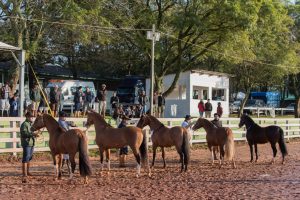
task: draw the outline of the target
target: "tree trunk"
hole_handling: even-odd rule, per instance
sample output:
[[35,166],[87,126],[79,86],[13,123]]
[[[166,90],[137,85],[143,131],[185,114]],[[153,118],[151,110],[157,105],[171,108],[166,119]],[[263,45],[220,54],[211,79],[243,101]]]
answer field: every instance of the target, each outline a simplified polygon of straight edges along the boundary
[[300,116],[300,96],[295,96],[296,100],[295,98],[295,107],[294,110],[295,108],[294,113],[295,118],[299,118]]
[[158,77],[160,76],[155,76],[155,84],[154,91],[159,92],[157,93],[162,92],[163,86],[163,76]]
[[246,92],[245,97],[242,101],[241,106],[240,104],[240,109],[238,115],[238,117],[241,117],[242,116],[245,105],[248,99],[250,94],[250,90],[249,90],[247,91]]
[[166,97],[170,94],[171,94],[174,89],[175,89],[180,76],[181,71],[177,71],[179,72],[176,72],[175,76],[171,85],[167,90],[167,92],[166,90],[163,94],[164,97]]

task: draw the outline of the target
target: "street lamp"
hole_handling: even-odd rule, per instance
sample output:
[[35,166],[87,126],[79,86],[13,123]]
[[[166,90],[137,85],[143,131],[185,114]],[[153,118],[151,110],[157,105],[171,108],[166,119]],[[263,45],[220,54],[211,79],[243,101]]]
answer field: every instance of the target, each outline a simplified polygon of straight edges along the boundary
[[148,40],[152,40],[151,55],[151,62],[150,85],[150,114],[153,115],[153,104],[154,86],[154,59],[155,41],[159,41],[160,35],[160,33],[156,32],[155,31],[155,24],[153,24],[152,27],[152,31],[147,31],[147,38]]

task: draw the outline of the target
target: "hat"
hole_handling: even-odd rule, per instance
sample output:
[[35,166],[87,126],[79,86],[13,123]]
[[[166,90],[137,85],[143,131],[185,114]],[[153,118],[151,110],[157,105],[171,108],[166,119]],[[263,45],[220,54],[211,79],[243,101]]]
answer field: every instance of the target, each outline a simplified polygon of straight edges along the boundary
[[100,85],[103,87],[106,87],[106,85],[104,84]]
[[186,114],[185,119],[188,120],[192,119],[191,115],[187,115]]
[[64,111],[60,111],[59,113],[59,117],[67,117],[67,115]]
[[214,117],[216,115],[220,117],[221,116],[217,113],[214,113]]
[[33,113],[29,111],[29,113],[28,111],[25,115],[25,117],[34,117]]

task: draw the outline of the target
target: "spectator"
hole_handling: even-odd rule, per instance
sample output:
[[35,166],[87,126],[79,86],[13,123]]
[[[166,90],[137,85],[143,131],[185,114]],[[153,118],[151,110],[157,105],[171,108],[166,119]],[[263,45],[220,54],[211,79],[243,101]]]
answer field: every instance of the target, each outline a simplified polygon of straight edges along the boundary
[[217,114],[220,116],[218,117],[222,117],[223,113],[223,109],[221,105],[221,102],[218,102],[217,110]]
[[156,117],[158,117],[158,96],[157,92],[154,92],[153,97],[153,115]]
[[48,114],[48,109],[49,111],[48,104],[49,94],[46,88],[44,88],[41,92],[41,101],[39,107],[39,111],[40,113],[44,113]]
[[142,109],[141,113],[140,113],[141,115],[146,113],[147,111],[147,105],[146,105],[148,101],[148,97],[146,95],[145,91],[142,91],[141,95],[139,97],[139,104],[141,105]]
[[60,100],[59,98],[58,87],[56,84],[54,88],[51,88],[50,95],[50,106],[54,116],[55,117],[57,116],[58,106],[58,104]]
[[9,104],[10,102],[10,110],[9,114],[10,112],[10,117],[17,117],[18,115],[18,97],[19,96],[15,95],[10,99]]
[[[128,154],[128,146],[123,146],[125,147],[120,148],[119,159],[119,166],[121,167],[125,167],[126,157]],[[124,114],[121,118],[122,120],[120,124],[119,123],[118,128],[122,128],[127,126],[127,120],[129,120],[131,119],[126,116]]]
[[96,99],[98,103],[99,101],[99,114],[103,116],[104,117],[105,117],[106,107],[106,97],[107,93],[106,86],[107,85],[103,84],[101,85],[101,89],[98,91]]
[[63,110],[64,102],[64,95],[62,91],[62,88],[59,88],[58,91],[59,100],[58,105],[58,112]]
[[165,103],[165,99],[161,92],[160,92],[157,99],[159,100],[157,100],[158,104],[158,116],[159,118],[164,117]]
[[143,112],[143,108],[142,105],[138,105],[136,109],[135,116],[136,118],[140,118],[141,117]]
[[30,166],[30,162],[32,159],[33,154],[34,150],[35,142],[35,137],[39,136],[38,135],[37,133],[31,131],[31,125],[34,119],[34,114],[33,116],[32,112],[28,112],[25,114],[26,120],[21,124],[20,129],[21,141],[21,145],[23,149],[22,166],[22,176],[23,174],[22,182],[25,183],[27,182],[27,176],[31,176],[31,174],[29,172]]
[[209,98],[205,104],[205,116],[206,118],[210,118],[211,117],[212,105],[210,102],[210,100]]
[[131,116],[128,117],[130,118],[134,118],[136,115],[136,106],[132,105],[134,106],[130,106],[131,110]]
[[200,100],[199,104],[198,102],[198,108],[200,117],[203,118],[204,113],[205,109],[203,100]]
[[130,106],[128,106],[125,110],[125,115],[130,118],[131,114],[132,116],[132,111]]
[[76,93],[75,91],[74,100],[74,108],[75,114],[74,112],[75,117],[79,117],[80,115],[80,111],[82,103],[83,98],[82,100],[83,93],[82,92],[82,88],[80,85],[77,89]]
[[2,113],[1,113],[3,117],[3,113],[5,109],[6,104],[5,93],[5,86],[3,86],[1,87],[0,96],[0,108]]
[[38,110],[41,99],[40,90],[37,83],[33,86],[33,87],[31,91],[30,92],[30,99],[32,102],[32,108],[31,106],[32,112],[35,118],[37,115],[37,110]]
[[85,117],[87,110],[91,110],[93,106],[94,98],[94,93],[91,91],[89,87],[86,87],[86,90],[84,94],[84,103],[83,110],[84,112],[83,114]]
[[215,113],[214,116],[214,118],[211,122],[217,127],[222,127],[222,121],[218,120],[220,119],[220,117],[218,113]]
[[112,112],[112,114],[114,110],[118,107],[119,103],[119,99],[116,94],[116,92],[114,92],[112,97],[111,97],[110,101]]

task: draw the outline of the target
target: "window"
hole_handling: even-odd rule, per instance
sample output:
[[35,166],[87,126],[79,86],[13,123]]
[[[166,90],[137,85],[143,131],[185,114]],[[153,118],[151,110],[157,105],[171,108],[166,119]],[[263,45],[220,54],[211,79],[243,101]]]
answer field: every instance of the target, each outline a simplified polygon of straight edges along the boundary
[[221,89],[213,88],[212,91],[212,100],[219,101],[225,101],[225,89]]
[[192,98],[198,100],[202,99],[203,100],[207,100],[208,98],[208,88],[204,87],[197,86],[193,86],[193,94]]

